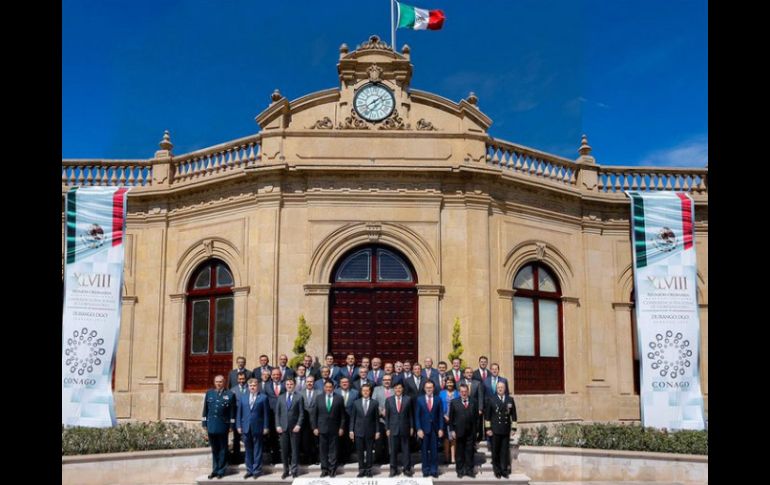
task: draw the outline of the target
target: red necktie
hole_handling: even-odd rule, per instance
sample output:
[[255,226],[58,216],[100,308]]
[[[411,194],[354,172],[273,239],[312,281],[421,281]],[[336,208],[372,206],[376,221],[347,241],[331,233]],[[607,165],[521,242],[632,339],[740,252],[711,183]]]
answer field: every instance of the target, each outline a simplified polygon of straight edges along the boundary
[[486,370],[482,371],[482,380],[486,380],[486,371],[484,371]]
[[428,397],[428,411],[430,412],[432,409],[432,396]]
[[468,405],[468,403],[465,399],[463,402],[465,408],[467,409]]
[[280,392],[280,388],[279,384],[274,384],[275,394],[277,396],[279,396]]
[[401,401],[400,397],[396,399],[397,405],[397,412],[400,413],[401,409]]

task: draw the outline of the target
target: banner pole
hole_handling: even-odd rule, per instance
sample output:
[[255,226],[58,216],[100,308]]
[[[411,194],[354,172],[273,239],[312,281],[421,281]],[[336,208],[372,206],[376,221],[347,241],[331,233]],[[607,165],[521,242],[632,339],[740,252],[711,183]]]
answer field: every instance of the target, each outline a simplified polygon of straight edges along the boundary
[[395,0],[391,0],[391,43],[392,49],[395,53],[396,51],[396,40],[394,16],[394,10],[395,6],[394,4]]

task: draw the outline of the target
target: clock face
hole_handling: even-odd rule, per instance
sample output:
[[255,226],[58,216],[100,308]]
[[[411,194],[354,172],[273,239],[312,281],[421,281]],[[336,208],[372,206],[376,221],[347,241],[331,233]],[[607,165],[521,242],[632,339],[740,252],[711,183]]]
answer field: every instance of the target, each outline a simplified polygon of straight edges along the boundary
[[394,96],[390,90],[383,86],[378,84],[367,84],[356,93],[354,99],[354,107],[359,116],[366,120],[375,122],[380,121],[388,117],[393,111],[395,104],[395,100]]

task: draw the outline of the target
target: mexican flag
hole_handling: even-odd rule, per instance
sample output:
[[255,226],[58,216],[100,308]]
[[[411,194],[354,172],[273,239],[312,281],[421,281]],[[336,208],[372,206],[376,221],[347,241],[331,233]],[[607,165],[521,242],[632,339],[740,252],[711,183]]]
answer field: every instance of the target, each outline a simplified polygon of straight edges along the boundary
[[442,10],[427,10],[396,2],[398,7],[398,28],[407,28],[415,30],[438,30],[442,28],[445,16]]

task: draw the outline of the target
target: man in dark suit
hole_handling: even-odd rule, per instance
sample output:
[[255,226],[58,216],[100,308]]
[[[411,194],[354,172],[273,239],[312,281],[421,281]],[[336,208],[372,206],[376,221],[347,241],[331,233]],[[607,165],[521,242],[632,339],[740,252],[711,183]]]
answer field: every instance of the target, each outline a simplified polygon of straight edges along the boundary
[[438,395],[434,395],[434,383],[427,379],[424,386],[425,394],[417,398],[415,413],[415,427],[418,437],[422,439],[421,454],[421,459],[424,477],[432,476],[438,478],[438,453],[437,451],[438,439],[443,438],[444,428],[444,421],[442,409],[442,402]]
[[[339,382],[339,388],[335,390],[335,393],[342,397],[346,413],[346,423],[349,424],[353,408],[353,404],[359,396],[358,391],[352,388],[349,380],[346,376],[342,376]],[[348,439],[349,428],[345,427],[344,432],[339,441],[338,456],[338,461],[343,464],[347,463],[353,448],[353,442]]]
[[313,376],[307,376],[305,383],[305,388],[300,392],[302,396],[302,402],[304,409],[304,416],[303,420],[304,424],[301,429],[301,459],[304,464],[315,464],[319,463],[318,446],[318,437],[314,435],[311,425],[310,416],[315,405],[315,397],[323,392],[315,389],[315,380]]
[[333,479],[336,475],[338,438],[343,435],[347,419],[342,397],[334,394],[334,385],[327,381],[324,385],[324,392],[316,397],[315,405],[310,415],[314,434],[319,437],[321,465],[321,478],[330,475]]
[[421,376],[421,367],[419,363],[415,363],[412,367],[412,372],[409,377],[405,377],[403,380],[405,394],[414,400],[421,395],[424,394],[425,383],[429,381]]
[[355,440],[359,470],[358,477],[372,477],[372,466],[374,446],[375,440],[379,439],[380,434],[378,427],[379,403],[371,397],[373,385],[369,383],[361,386],[361,398],[354,402],[351,415],[350,431],[349,435],[351,440]]
[[204,397],[204,403],[202,415],[202,427],[208,431],[208,438],[212,451],[212,472],[208,475],[208,479],[223,477],[227,466],[227,447],[228,431],[235,426],[235,397],[229,390],[225,389],[225,379],[223,375],[217,375],[214,380],[214,388],[207,391]]
[[[246,372],[238,372],[236,379],[237,383],[230,390],[235,397],[236,411],[235,409],[236,416],[238,412],[237,406],[242,395],[248,392]],[[233,432],[233,440],[232,453],[230,456],[230,464],[237,464],[241,463],[240,450],[241,437],[236,428]],[[249,375],[252,372],[248,371]]]
[[371,361],[372,368],[368,371],[367,377],[368,381],[372,382],[373,386],[377,387],[382,385],[382,378],[384,374],[382,367],[382,363],[380,357],[374,357]]
[[[403,363],[399,361],[396,361],[393,366],[393,377],[392,386],[395,387],[395,385],[403,381]],[[386,364],[386,368],[387,366],[389,364]]]
[[307,369],[304,364],[299,364],[295,372],[293,379],[295,382],[295,391],[300,392],[305,389],[305,380],[307,376]]
[[390,446],[390,478],[398,475],[398,454],[401,453],[401,461],[404,474],[411,477],[413,473],[411,463],[409,439],[414,433],[412,400],[403,393],[403,383],[397,383],[394,389],[395,395],[386,399],[385,406],[385,427]]
[[281,354],[278,359],[279,364],[276,368],[280,370],[281,374],[281,381],[284,382],[289,379],[293,379],[294,375],[294,371],[288,366],[288,356],[285,354]]
[[368,383],[374,385],[372,381],[370,380],[369,376],[369,372],[363,367],[359,367],[359,379],[352,384],[352,388],[356,390],[360,396],[361,386]]
[[249,392],[239,397],[239,410],[236,421],[236,427],[243,438],[245,446],[246,464],[246,473],[243,478],[256,477],[262,474],[262,460],[263,440],[269,431],[269,404],[264,394],[257,392],[257,379],[251,378],[248,382]]
[[433,362],[432,358],[428,357],[424,359],[425,366],[421,372],[421,377],[434,382],[434,390],[440,391],[439,374],[437,370],[433,368]]
[[459,385],[459,383],[463,377],[463,372],[461,368],[461,360],[458,358],[454,358],[452,361],[452,368],[449,372],[454,379],[455,383]]
[[237,367],[229,372],[227,384],[226,385],[230,388],[235,387],[238,383],[237,377],[240,372],[244,373],[246,378],[245,382],[252,377],[252,371],[245,367],[246,363],[246,358],[242,356],[238,356],[236,360]]
[[295,381],[289,378],[285,383],[286,392],[280,395],[276,404],[275,415],[276,430],[279,435],[283,470],[282,479],[287,478],[290,472],[294,479],[298,474],[298,469],[300,438],[300,432],[304,422],[304,412],[301,394],[295,393]]
[[517,417],[515,405],[512,396],[508,395],[503,382],[498,382],[495,394],[488,399],[485,406],[484,421],[487,436],[491,438],[492,444],[492,458],[493,468],[496,478],[508,478],[511,471],[510,442],[510,434],[517,429]]
[[317,380],[320,376],[320,367],[315,363],[312,354],[306,354],[303,360],[303,364],[306,369],[306,376],[313,376]]
[[469,398],[469,389],[467,384],[464,383],[460,385],[460,398],[451,400],[449,408],[449,426],[451,430],[452,439],[456,442],[456,470],[458,478],[465,476],[475,478],[474,465],[474,448],[478,411],[478,407],[476,403]]
[[445,389],[446,385],[446,378],[452,376],[447,373],[447,363],[444,361],[440,361],[437,366],[438,370],[438,385],[435,389],[440,393],[440,391]]
[[337,379],[338,383],[342,377],[348,377],[351,384],[359,378],[358,373],[358,368],[355,364],[355,358],[354,354],[348,354],[346,357],[346,366],[342,367],[338,375]]
[[505,385],[505,394],[510,394],[507,379],[499,375],[499,366],[496,362],[490,365],[490,373],[487,377],[486,381],[484,382],[485,386],[485,396],[494,396],[496,393],[497,383],[502,381]]
[[477,430],[476,441],[480,441],[484,438],[482,429],[483,430],[482,416],[486,397],[485,387],[483,382],[471,378],[474,374],[472,367],[466,367],[464,370],[464,378],[460,381],[469,387],[469,395],[470,399],[476,402],[477,408],[479,411],[477,422]]
[[[341,372],[341,367],[335,364],[333,354],[329,353],[325,355],[324,365],[328,367],[330,371],[329,377],[334,381],[335,386],[337,385]],[[321,375],[320,368],[319,369],[319,376]],[[318,381],[318,377],[315,379]],[[323,391],[323,389],[320,390]]]
[[269,359],[267,355],[263,354],[259,357],[260,366],[253,369],[252,374],[253,377],[260,379],[263,371],[267,371],[269,374],[272,370],[272,368],[269,364]]
[[270,422],[269,426],[270,430],[266,448],[271,454],[271,464],[279,463],[280,457],[280,446],[275,425],[275,411],[278,398],[285,392],[285,388],[284,384],[281,380],[281,374],[279,368],[274,368],[271,372],[271,380],[265,384],[262,391],[266,396],[268,400],[270,408]]
[[324,386],[326,382],[331,382],[334,388],[338,387],[338,382],[330,378],[331,372],[329,366],[322,366],[321,369],[321,378],[315,381],[315,385],[316,389],[319,393],[323,392]]
[[472,378],[483,383],[487,378],[490,373],[487,367],[488,365],[488,358],[485,356],[481,356],[478,361],[479,367],[473,374]]

